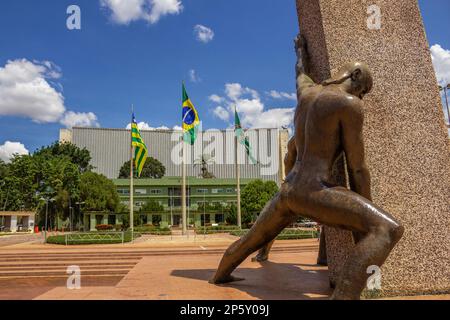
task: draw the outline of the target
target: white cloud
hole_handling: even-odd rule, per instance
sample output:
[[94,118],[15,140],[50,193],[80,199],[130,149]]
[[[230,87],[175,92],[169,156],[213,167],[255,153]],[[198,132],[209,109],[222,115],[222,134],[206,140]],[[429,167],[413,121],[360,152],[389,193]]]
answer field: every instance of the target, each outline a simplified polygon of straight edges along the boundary
[[59,78],[61,75],[60,69],[50,62],[46,61],[42,62],[31,62],[25,59],[19,60],[9,60],[4,67],[0,67],[0,116],[17,116],[30,118],[35,122],[42,123],[57,122],[65,112],[64,99],[63,95],[50,85],[47,80]]
[[295,93],[289,93],[277,91],[275,90],[270,90],[272,91],[265,93],[274,99],[278,99],[283,100],[283,99],[292,100],[297,100],[297,97]]
[[440,85],[444,86],[450,83],[450,51],[443,48],[438,44],[436,44],[431,47],[431,51],[432,59],[438,81]]
[[15,154],[20,155],[28,155],[29,151],[25,148],[24,144],[17,142],[13,142],[7,141],[2,145],[0,145],[0,159],[7,163],[9,163]]
[[100,126],[97,120],[97,116],[93,113],[92,112],[84,113],[78,113],[71,111],[67,111],[64,115],[60,122],[62,124],[69,128],[76,127],[98,127]]
[[178,14],[183,10],[183,6],[181,0],[100,0],[101,6],[108,9],[111,13],[111,20],[118,24],[128,24],[131,22],[139,20],[144,20],[152,24],[156,23],[164,16],[172,14]]
[[213,40],[215,35],[212,29],[202,25],[196,25],[194,28],[194,32],[198,41],[205,43],[207,43]]
[[293,125],[293,120],[295,108],[275,108],[263,112],[254,120],[252,128],[272,128],[289,127]]
[[[170,130],[167,126],[163,126],[155,127],[150,126],[147,122],[139,122],[138,125],[139,130],[143,131],[147,131],[164,130]],[[131,123],[129,123],[126,127],[126,129],[130,130],[131,128]]]
[[178,14],[182,11],[183,7],[181,1],[175,0],[150,0],[151,5],[152,5],[150,13],[148,16],[148,21],[150,21],[150,23],[154,23],[158,22],[161,17],[166,15],[173,14]]
[[249,88],[247,87],[242,87],[242,85],[238,83],[229,83],[225,85],[225,92],[228,98],[234,101],[240,100],[239,99],[243,96],[249,96],[253,99],[255,100],[259,100],[259,95],[257,91]]
[[230,113],[223,107],[221,106],[219,106],[215,108],[213,112],[215,113],[213,114],[219,118],[224,121],[228,121],[230,117]]
[[210,96],[209,95],[208,99],[213,102],[218,103],[220,103],[224,101],[224,98],[219,96],[215,94],[214,94]]
[[[225,107],[221,106],[217,106],[213,111],[215,116],[225,121],[229,120],[229,115],[234,113],[234,107],[236,106],[237,110],[240,114],[242,125],[248,128],[270,128],[291,127],[293,124],[293,120],[295,108],[276,108],[267,110],[264,104],[261,100],[259,93],[255,90],[247,87],[243,87],[240,83],[229,83],[225,85],[225,91],[226,97],[220,103],[224,103]],[[211,95],[210,100],[216,102],[211,97],[220,97],[216,95]]]
[[196,83],[201,82],[201,78],[198,76],[197,72],[193,69],[192,68],[189,72],[189,77],[191,82]]
[[0,67],[0,116],[15,116],[29,118],[33,121],[39,123],[52,123],[59,122],[67,127],[78,126],[98,126],[97,118],[95,114],[91,113],[76,113],[72,111],[67,111],[64,102],[64,97],[61,92],[57,91],[55,87],[63,88],[60,84],[52,81],[61,78],[62,74],[61,68],[52,62],[48,61],[41,61],[33,60],[33,62],[25,59],[19,59],[17,60],[9,60],[4,67]]
[[183,128],[181,126],[175,125],[172,129],[172,130],[177,131],[183,131]]

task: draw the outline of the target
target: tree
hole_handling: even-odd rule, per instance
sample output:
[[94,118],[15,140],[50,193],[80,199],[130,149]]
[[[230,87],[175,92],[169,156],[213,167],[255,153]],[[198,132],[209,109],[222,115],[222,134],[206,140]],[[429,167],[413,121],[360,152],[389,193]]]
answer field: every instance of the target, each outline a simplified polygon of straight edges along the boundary
[[242,223],[249,223],[253,221],[254,217],[260,213],[264,207],[274,196],[278,191],[278,187],[274,181],[269,181],[255,180],[246,185],[241,194],[242,218]]
[[40,166],[41,164],[34,160],[32,156],[26,155],[21,155],[23,156],[15,155],[8,166],[8,175],[4,178],[5,183],[3,188],[5,193],[5,199],[3,205],[3,209],[12,211],[19,210],[29,210],[35,208],[37,204],[36,191],[38,188],[38,176],[43,173]]
[[226,217],[226,222],[231,225],[237,225],[237,206],[234,204],[230,204],[226,209],[227,216]]
[[143,212],[160,212],[164,210],[164,206],[162,205],[158,202],[154,200],[149,200],[141,207],[140,211]]
[[71,143],[66,142],[64,143],[56,142],[51,145],[46,147],[43,147],[34,153],[35,156],[42,156],[46,158],[61,156],[65,156],[69,158],[72,163],[78,166],[80,172],[84,172],[92,170],[92,166],[90,164],[91,158],[90,153],[86,148],[81,149],[75,145]]
[[0,158],[0,181],[5,178],[8,174],[9,168],[7,164],[2,160]]
[[113,182],[104,176],[93,172],[86,172],[81,175],[80,192],[80,199],[85,203],[84,207],[86,211],[109,211],[113,212],[117,210],[121,210],[119,196],[113,183]]
[[[158,160],[152,157],[148,157],[144,165],[140,178],[147,178],[158,179],[163,178],[166,172],[166,169],[162,163]],[[120,170],[119,174],[119,178],[125,179],[130,177],[130,161],[126,161],[123,165]],[[135,176],[137,179],[136,171]]]

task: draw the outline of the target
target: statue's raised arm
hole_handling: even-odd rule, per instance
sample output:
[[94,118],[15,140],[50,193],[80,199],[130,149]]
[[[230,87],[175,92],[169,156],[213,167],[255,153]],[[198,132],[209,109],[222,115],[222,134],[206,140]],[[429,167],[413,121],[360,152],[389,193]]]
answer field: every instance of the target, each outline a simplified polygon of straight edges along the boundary
[[294,40],[295,49],[297,57],[296,69],[297,89],[297,97],[299,102],[302,92],[307,88],[309,88],[318,85],[307,75],[309,71],[309,59],[307,45],[305,38],[300,34],[299,34]]

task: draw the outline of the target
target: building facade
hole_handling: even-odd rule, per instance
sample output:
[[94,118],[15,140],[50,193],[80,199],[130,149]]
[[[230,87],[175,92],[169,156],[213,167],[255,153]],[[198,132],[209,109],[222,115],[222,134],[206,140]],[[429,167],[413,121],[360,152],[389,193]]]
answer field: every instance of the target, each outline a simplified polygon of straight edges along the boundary
[[[166,177],[161,179],[134,179],[134,199],[135,219],[137,219],[137,225],[158,225],[162,227],[177,227],[181,225],[181,177]],[[237,202],[236,179],[203,179],[191,177],[187,179],[187,196],[188,224],[196,227],[208,225],[225,223],[227,216],[226,207]],[[84,226],[85,230],[95,231],[97,225],[101,224],[122,225],[124,217],[129,213],[121,213],[117,214],[93,212],[84,212]],[[130,196],[130,181],[126,179],[113,179],[123,205],[129,206]],[[157,203],[161,207],[160,211],[148,212],[141,210],[149,202]],[[241,189],[245,186],[254,179],[241,179]]]
[[[130,159],[130,131],[125,129],[81,128],[60,130],[60,141],[73,143],[79,147],[89,150],[92,158],[91,163],[95,172],[102,174],[111,179],[118,178],[120,169],[124,163]],[[246,131],[253,150],[253,156],[257,159],[258,164],[251,164],[242,146],[238,145],[238,160],[242,179],[255,179],[270,180],[280,184],[284,176],[284,167],[283,160],[286,153],[289,135],[287,130],[273,129],[255,129]],[[207,169],[218,178],[223,179],[235,178],[235,135],[234,130],[213,130],[200,132],[194,146],[186,148],[187,168],[187,176],[198,177],[201,172],[201,166],[194,165],[204,154],[213,158]],[[142,131],[141,134],[148,148],[150,156],[159,160],[166,167],[166,176],[179,177],[182,171],[182,135],[181,131],[165,130],[156,130],[154,131]]]
[[33,232],[35,220],[35,212],[28,212],[22,211],[12,212],[2,211],[0,214],[0,232],[13,232],[11,233],[20,232]]

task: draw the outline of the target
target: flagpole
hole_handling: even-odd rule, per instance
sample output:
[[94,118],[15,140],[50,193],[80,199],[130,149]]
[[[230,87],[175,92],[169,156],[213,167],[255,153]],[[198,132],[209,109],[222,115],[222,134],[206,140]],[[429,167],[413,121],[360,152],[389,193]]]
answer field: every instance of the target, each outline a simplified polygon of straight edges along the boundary
[[[238,139],[236,133],[235,135],[235,167],[236,177],[237,189],[236,187],[237,193],[237,224],[239,228],[242,228],[241,215],[241,204],[240,183],[240,167],[238,163]],[[235,124],[235,134],[237,129]],[[235,105],[235,113],[237,112],[236,107]]]
[[132,129],[133,119],[134,107],[132,104],[132,116],[130,132],[130,228],[133,238],[134,224],[134,188],[133,181],[134,177],[133,170],[133,133]]
[[[184,138],[184,136],[185,132],[183,130],[182,137],[182,146],[183,146],[182,150],[183,154],[182,169],[182,234],[185,235],[187,234],[187,227],[186,200],[186,146],[186,142]],[[183,126],[183,121],[182,123],[182,128]],[[183,85],[184,87],[184,83],[183,81]]]

